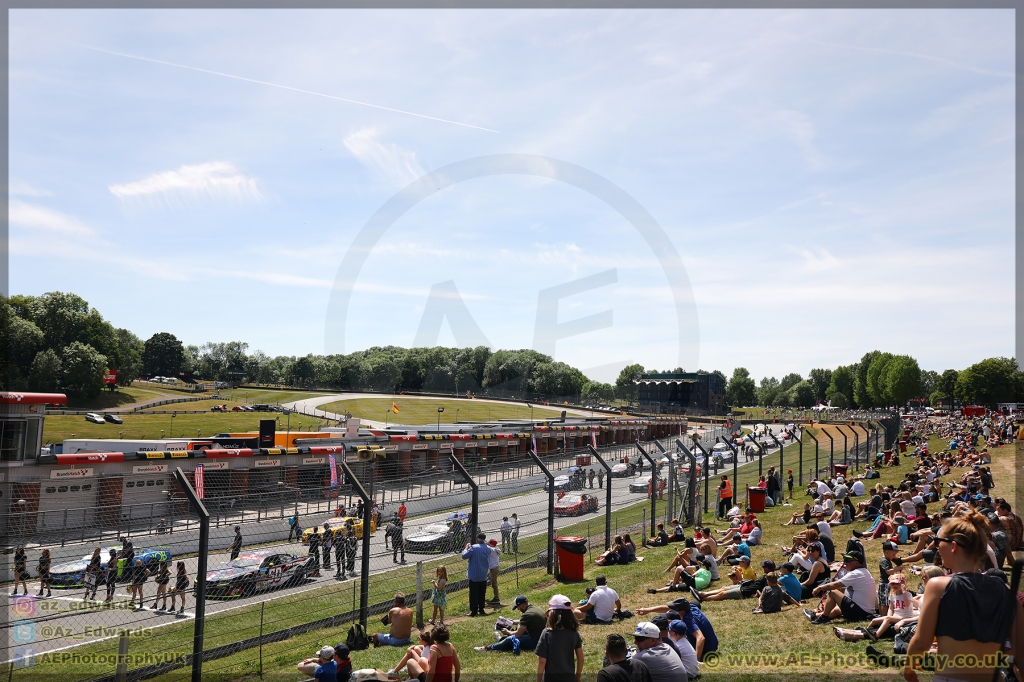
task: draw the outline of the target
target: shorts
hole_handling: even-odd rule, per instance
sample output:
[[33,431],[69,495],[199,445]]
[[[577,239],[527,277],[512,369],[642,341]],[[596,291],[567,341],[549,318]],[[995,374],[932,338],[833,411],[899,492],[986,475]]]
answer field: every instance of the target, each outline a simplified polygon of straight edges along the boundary
[[840,604],[840,609],[845,620],[849,622],[855,622],[873,619],[873,614],[868,613],[847,596],[844,596]]
[[612,620],[606,621],[597,619],[594,609],[590,609],[585,612],[585,624],[595,624],[608,625],[612,624]]
[[395,638],[387,634],[378,634],[377,637],[379,646],[408,646],[411,642],[411,636],[403,639]]
[[726,599],[740,599],[744,598],[741,588],[741,585],[734,585],[727,588],[726,595]]

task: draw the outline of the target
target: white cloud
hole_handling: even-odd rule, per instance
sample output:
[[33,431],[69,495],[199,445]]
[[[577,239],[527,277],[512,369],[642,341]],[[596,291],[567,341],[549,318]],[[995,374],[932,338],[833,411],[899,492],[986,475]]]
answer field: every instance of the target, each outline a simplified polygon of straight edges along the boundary
[[424,171],[416,159],[416,153],[393,143],[383,143],[378,140],[378,131],[371,126],[351,134],[344,139],[344,145],[361,163],[376,170],[384,178],[406,184],[424,175]]
[[825,248],[818,249],[806,249],[800,251],[800,255],[805,259],[802,267],[803,272],[818,273],[834,270],[842,266],[842,262],[832,254]]
[[261,197],[255,178],[245,176],[230,162],[215,161],[201,164],[180,166],[177,170],[163,171],[131,183],[111,185],[109,189],[116,196],[122,199],[145,199],[180,203],[184,200],[194,201],[203,197],[241,201],[248,200],[259,201]]
[[8,191],[10,196],[19,195],[33,197],[49,197],[54,196],[53,192],[43,189],[37,188],[23,182],[10,182]]
[[69,236],[77,236],[82,237],[95,235],[94,231],[76,218],[53,210],[19,201],[11,201],[9,205],[9,224],[36,230],[42,230]]

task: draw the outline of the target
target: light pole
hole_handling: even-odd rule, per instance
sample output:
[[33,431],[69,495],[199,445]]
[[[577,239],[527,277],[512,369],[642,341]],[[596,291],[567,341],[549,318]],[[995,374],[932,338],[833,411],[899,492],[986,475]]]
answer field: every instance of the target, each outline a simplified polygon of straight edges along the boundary
[[534,407],[531,403],[527,402],[527,406],[530,408],[531,412],[531,422],[533,422],[534,418]]
[[461,408],[457,408],[456,413],[456,423],[458,423],[459,413]]
[[170,425],[171,423],[170,432],[170,437],[174,439],[173,432],[174,432],[173,425],[173,421],[176,416],[176,412],[172,412],[171,416],[171,420]]
[[437,432],[439,435],[439,426],[441,413],[443,413],[445,408],[443,406],[437,408],[438,415],[437,422]]

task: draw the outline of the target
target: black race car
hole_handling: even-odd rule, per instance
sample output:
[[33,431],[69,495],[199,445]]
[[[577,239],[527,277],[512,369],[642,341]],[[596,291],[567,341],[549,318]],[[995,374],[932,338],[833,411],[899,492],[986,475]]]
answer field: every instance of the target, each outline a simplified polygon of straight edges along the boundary
[[423,526],[413,533],[405,537],[405,548],[408,553],[421,553],[438,552],[445,553],[460,550],[465,546],[466,540],[465,524],[460,520],[456,519],[449,520]]
[[207,571],[207,578],[206,592],[209,597],[232,598],[250,596],[258,592],[300,584],[305,581],[311,567],[312,558],[273,550],[263,550],[243,554],[236,559],[223,566]]

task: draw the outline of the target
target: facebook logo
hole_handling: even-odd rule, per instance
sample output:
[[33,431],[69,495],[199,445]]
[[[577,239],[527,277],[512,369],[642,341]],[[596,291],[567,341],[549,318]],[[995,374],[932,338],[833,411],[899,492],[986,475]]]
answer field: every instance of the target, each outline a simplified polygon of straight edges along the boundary
[[25,644],[34,642],[36,635],[36,628],[34,622],[18,622],[13,625],[12,637],[14,642],[20,644]]
[[34,647],[27,646],[13,648],[13,659],[14,667],[19,668],[26,668],[33,667],[35,662],[35,652]]

